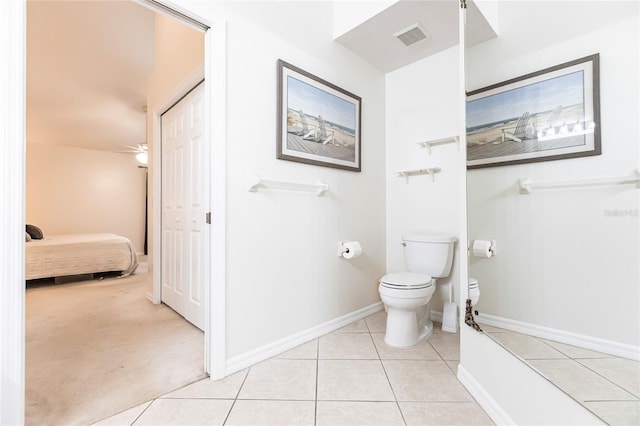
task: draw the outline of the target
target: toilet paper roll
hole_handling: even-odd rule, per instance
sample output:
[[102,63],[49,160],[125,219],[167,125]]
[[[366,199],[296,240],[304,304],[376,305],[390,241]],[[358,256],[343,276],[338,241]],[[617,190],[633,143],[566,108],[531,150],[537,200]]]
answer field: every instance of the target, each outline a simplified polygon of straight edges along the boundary
[[484,240],[474,240],[473,245],[473,255],[477,257],[485,258],[489,258],[493,256],[492,247],[492,242]]
[[349,242],[343,243],[343,247],[344,251],[343,250],[342,256],[346,259],[350,259],[361,256],[362,250],[360,243],[356,241],[351,241],[353,242]]

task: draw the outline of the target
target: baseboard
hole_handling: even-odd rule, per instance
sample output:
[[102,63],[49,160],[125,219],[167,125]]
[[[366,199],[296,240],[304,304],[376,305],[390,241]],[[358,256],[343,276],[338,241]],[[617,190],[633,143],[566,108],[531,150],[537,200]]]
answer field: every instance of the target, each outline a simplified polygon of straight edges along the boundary
[[431,311],[430,314],[430,318],[433,322],[434,321],[442,323],[443,312],[433,311]]
[[460,363],[458,366],[457,378],[470,393],[495,424],[499,425],[514,425],[516,424],[506,412],[502,408],[480,384]]
[[574,333],[533,324],[482,313],[474,318],[477,323],[500,328],[575,346],[625,358],[640,361],[640,347],[580,334]]
[[343,316],[305,330],[279,340],[248,352],[244,354],[228,359],[225,368],[225,375],[229,375],[287,351],[295,347],[343,327],[351,323],[383,310],[383,306],[382,302],[378,302],[371,305]]

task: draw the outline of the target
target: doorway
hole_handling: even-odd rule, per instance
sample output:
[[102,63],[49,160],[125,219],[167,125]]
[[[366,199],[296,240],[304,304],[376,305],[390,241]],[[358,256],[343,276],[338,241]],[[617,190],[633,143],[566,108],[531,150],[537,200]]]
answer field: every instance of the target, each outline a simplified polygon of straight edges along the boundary
[[[0,75],[7,89],[2,98],[2,128],[8,142],[0,147],[5,180],[0,185],[2,226],[1,233],[7,247],[15,247],[15,250],[0,250],[2,283],[19,283],[0,287],[0,314],[2,329],[0,340],[0,368],[3,379],[0,385],[0,424],[24,424],[24,260],[24,217],[25,165],[24,161],[25,139],[25,103],[26,65],[24,61],[26,41],[26,18],[25,1],[15,0],[1,3],[0,10],[6,24],[0,31],[0,44],[7,55],[7,66],[0,69]],[[210,131],[207,122],[207,128],[212,147],[210,163],[217,175],[212,177],[211,198],[211,207],[216,218],[211,227],[212,240],[209,258],[212,267],[211,286],[206,295],[208,306],[205,321],[205,368],[212,378],[222,378],[225,374],[225,323],[224,266],[225,238],[224,232],[225,214],[224,150],[225,132],[224,125]],[[215,22],[205,34],[205,77],[212,83],[206,88],[205,99],[210,107],[208,117],[215,117],[220,123],[224,123],[225,96],[224,85],[225,53],[225,22]],[[161,3],[150,1],[151,6],[167,10]],[[205,22],[197,17],[194,21]]]

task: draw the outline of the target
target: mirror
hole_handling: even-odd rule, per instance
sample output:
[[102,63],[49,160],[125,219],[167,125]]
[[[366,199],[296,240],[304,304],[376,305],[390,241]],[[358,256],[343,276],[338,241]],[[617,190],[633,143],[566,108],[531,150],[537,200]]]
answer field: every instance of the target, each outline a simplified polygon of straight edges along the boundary
[[[467,171],[468,232],[470,244],[476,240],[495,241],[495,256],[483,257],[470,252],[469,275],[477,280],[480,296],[474,307],[475,318],[485,333],[609,424],[640,424],[640,227],[638,171],[640,165],[639,136],[639,3],[631,1],[555,2],[520,1],[516,2],[478,1],[469,5],[482,13],[467,13],[467,29],[474,31],[490,22],[497,22],[498,36],[477,44],[469,40],[465,52],[467,93],[599,53],[598,90],[595,95],[600,107],[601,154],[514,164],[492,164]],[[552,106],[530,111],[528,123],[518,123],[524,112],[519,103],[530,104],[531,98],[515,100],[507,115],[485,116],[480,124],[467,114],[467,148],[491,150],[496,157],[509,150],[538,151],[557,149],[543,138],[541,130],[556,122],[557,140],[568,140],[561,127],[576,122],[576,117],[589,118],[587,90],[583,98],[565,102],[556,117]],[[546,91],[540,91],[540,105],[553,96],[550,84]],[[529,179],[531,193],[521,193],[520,179]],[[522,137],[504,137],[503,127],[514,136],[520,126]],[[569,82],[563,90],[577,90]],[[586,141],[585,135],[572,136]]]

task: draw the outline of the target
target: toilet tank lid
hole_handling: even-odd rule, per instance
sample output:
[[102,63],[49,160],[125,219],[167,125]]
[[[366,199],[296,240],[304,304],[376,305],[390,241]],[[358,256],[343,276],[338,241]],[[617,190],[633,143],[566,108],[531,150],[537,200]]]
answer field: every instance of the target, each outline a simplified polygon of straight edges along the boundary
[[449,234],[445,234],[422,232],[411,232],[412,233],[403,234],[402,238],[404,242],[405,241],[428,242],[437,243],[452,243],[457,241],[457,237]]

